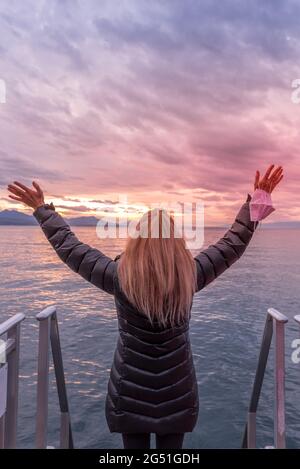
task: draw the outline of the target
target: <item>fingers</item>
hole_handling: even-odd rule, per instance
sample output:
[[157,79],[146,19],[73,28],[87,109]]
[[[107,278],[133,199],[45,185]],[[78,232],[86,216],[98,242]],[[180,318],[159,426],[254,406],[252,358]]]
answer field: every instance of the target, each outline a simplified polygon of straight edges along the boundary
[[283,169],[278,175],[275,179],[274,177],[274,181],[277,182],[278,180],[278,182],[282,179],[283,175]]
[[283,170],[281,166],[279,166],[273,173],[269,179],[271,182],[272,183],[277,180],[279,179],[279,178],[282,174]]
[[9,192],[10,192],[19,198],[20,199],[14,199],[17,200],[21,201],[24,203],[30,206],[34,202],[33,200],[32,193],[24,191],[15,185],[11,184],[9,184],[7,188]]
[[278,166],[278,167],[273,173],[271,177],[271,178],[276,177],[277,177],[279,173],[283,171],[283,170],[282,166]]
[[32,184],[34,186],[37,191],[39,196],[42,196],[43,195],[43,191],[42,190],[37,182],[33,181]]
[[32,201],[28,196],[24,195],[13,195],[9,194],[8,197],[19,202],[21,202],[27,205],[31,206],[32,202]]
[[261,182],[266,182],[274,167],[274,164],[273,164],[271,165],[270,165],[265,174],[264,177],[263,177]]
[[277,178],[282,172],[283,171],[282,166],[278,166],[273,172],[273,170],[275,166],[274,164],[270,166],[266,172],[261,182],[266,183],[267,183],[272,180]]
[[278,184],[283,178],[283,174],[282,174],[279,179],[276,183],[277,186]]
[[283,170],[282,167],[279,167],[273,174],[269,180],[272,186],[275,182],[275,186],[279,181],[280,179],[283,174]]
[[8,191],[13,193],[14,194],[22,197],[23,196],[29,195],[28,194],[16,186],[11,184],[10,183],[7,187]]
[[274,181],[271,186],[271,191],[270,189],[271,193],[280,182],[283,178],[283,173],[279,178]]
[[20,195],[25,194],[25,192],[20,190],[19,188],[11,184],[10,183],[7,187],[8,191],[14,193],[14,194],[18,194]]
[[22,191],[24,191],[30,194],[32,192],[30,188],[21,183],[17,181],[14,181],[14,184],[20,188],[24,190]]
[[30,207],[35,208],[39,206],[44,203],[44,196],[42,191],[39,185],[33,180],[32,184],[35,189],[34,190],[15,180],[13,184],[8,184],[7,188],[9,192],[14,195],[9,195],[9,197],[19,202],[21,202]]
[[22,198],[14,196],[10,194],[9,193],[9,197],[12,199],[22,202],[23,201]]
[[275,182],[275,186],[279,184],[279,183],[283,178],[283,173]]
[[255,184],[257,184],[257,188],[270,192],[274,189],[281,180],[283,175],[283,170],[282,166],[278,166],[275,170],[275,165],[273,164],[268,167],[268,168],[263,178],[257,182],[257,175],[255,179]]

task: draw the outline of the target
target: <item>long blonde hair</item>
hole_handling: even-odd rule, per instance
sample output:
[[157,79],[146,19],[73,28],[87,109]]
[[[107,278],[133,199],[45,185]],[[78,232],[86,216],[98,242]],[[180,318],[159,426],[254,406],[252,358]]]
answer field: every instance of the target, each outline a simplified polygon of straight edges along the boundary
[[130,302],[140,311],[146,315],[152,324],[156,321],[163,326],[169,325],[174,326],[180,324],[187,316],[191,308],[193,297],[196,287],[196,266],[190,251],[186,248],[185,239],[181,236],[177,238],[174,219],[165,209],[153,209],[145,213],[138,223],[139,233],[137,237],[129,237],[125,250],[120,258],[118,266],[118,277],[121,288]]

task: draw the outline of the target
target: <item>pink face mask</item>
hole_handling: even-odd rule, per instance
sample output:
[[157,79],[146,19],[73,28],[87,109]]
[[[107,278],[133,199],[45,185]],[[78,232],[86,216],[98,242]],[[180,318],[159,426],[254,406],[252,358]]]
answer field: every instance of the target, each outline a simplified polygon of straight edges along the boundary
[[271,194],[261,189],[256,189],[253,194],[252,198],[250,202],[250,217],[251,221],[259,221],[265,218],[275,210],[275,209],[272,205]]

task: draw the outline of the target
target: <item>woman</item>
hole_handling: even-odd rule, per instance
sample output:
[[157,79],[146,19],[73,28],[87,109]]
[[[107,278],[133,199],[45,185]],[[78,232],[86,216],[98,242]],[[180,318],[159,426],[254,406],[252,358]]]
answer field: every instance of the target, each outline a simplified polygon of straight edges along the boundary
[[[232,226],[218,242],[204,250],[194,258],[185,246],[185,240],[174,236],[175,230],[173,218],[161,210],[146,213],[140,221],[140,228],[144,227],[146,219],[152,223],[158,223],[160,230],[158,238],[140,236],[135,239],[129,239],[124,253],[113,260],[98,250],[79,241],[66,222],[55,210],[53,205],[45,204],[43,193],[38,184],[33,181],[34,191],[18,182],[8,185],[11,198],[33,208],[34,214],[47,238],[62,261],[88,281],[110,294],[114,294],[118,318],[119,336],[109,380],[106,401],[106,418],[110,431],[122,433],[124,448],[150,448],[150,433],[156,433],[156,448],[182,448],[184,434],[193,430],[198,418],[198,390],[189,337],[189,324],[193,295],[211,282],[242,256],[258,224],[250,218],[250,194],[242,206]],[[282,167],[275,168],[271,165],[261,180],[257,171],[253,188],[265,194],[270,194],[283,177]],[[170,237],[162,237],[166,222],[170,223]]]

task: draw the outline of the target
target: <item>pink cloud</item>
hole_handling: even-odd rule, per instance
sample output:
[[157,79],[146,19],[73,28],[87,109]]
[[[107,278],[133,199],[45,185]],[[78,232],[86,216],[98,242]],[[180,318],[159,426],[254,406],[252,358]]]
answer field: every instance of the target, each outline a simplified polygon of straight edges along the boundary
[[[256,14],[261,2],[255,1],[243,8],[235,2],[223,9],[213,2],[187,2],[183,11],[181,1],[154,4],[141,0],[122,5],[116,14],[109,1],[103,1],[100,9],[96,1],[91,7],[71,8],[66,2],[55,2],[51,15],[45,7],[38,10],[33,1],[30,8],[9,4],[1,7],[4,13],[0,21],[4,47],[3,68],[8,88],[8,101],[1,109],[0,195],[4,197],[6,184],[17,178],[27,183],[37,177],[49,198],[59,193],[62,206],[65,199],[78,203],[77,213],[86,211],[84,200],[115,200],[119,193],[129,194],[131,202],[178,198],[179,193],[191,198],[204,197],[212,223],[227,223],[252,187],[255,169],[264,171],[269,163],[284,164],[286,178],[274,196],[278,209],[271,220],[299,219],[299,149],[300,108],[290,103],[291,82],[298,74],[296,58],[300,33],[296,20],[300,8],[291,1],[288,9],[278,5],[280,12],[269,6],[261,16]],[[32,12],[36,12],[38,22],[31,24]],[[1,208],[8,206],[8,202],[1,200]]]

